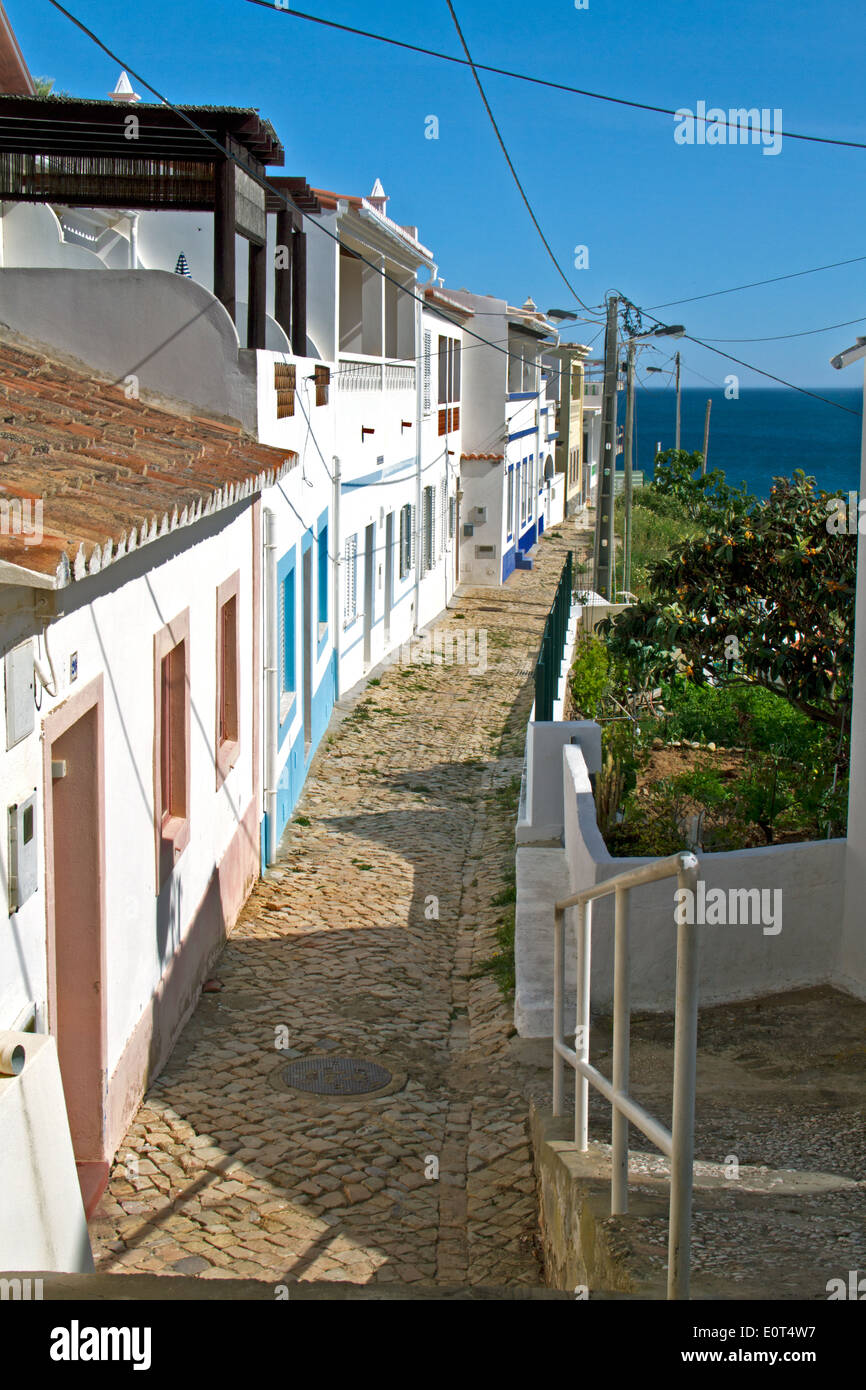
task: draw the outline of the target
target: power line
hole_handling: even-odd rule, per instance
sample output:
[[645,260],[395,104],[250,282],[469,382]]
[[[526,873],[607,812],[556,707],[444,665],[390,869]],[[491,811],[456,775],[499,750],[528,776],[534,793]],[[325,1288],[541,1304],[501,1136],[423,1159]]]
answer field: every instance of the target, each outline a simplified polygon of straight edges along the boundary
[[[848,413],[853,414],[859,418],[861,413],[827,397],[811,391],[743,360],[735,357],[688,333],[682,333],[684,338],[727,360],[787,387],[799,393],[833,406]],[[649,311],[642,309],[620,291],[616,291],[623,302],[641,316],[645,316],[660,326],[666,326]]]
[[695,296],[662,303],[649,307],[654,309],[678,306],[728,294],[804,276],[855,263],[866,261],[866,256],[859,256],[835,262],[801,271],[773,277]]
[[[273,0],[244,0],[271,11],[372,40],[454,64],[467,66],[535,85],[634,109],[678,117],[684,108],[677,109],[609,95],[491,65],[478,63],[436,50],[291,9],[277,10]],[[789,131],[771,132],[755,127],[752,134],[779,135],[783,138],[866,150],[866,143]],[[741,130],[739,121],[694,115],[693,120]]]
[[[339,236],[317,221],[312,214],[297,206],[264,176],[249,168],[223,144],[194,121],[188,113],[171,102],[127,62],[112,50],[87,26],[56,0],[47,0],[51,5],[97,45],[102,51],[156,97],[160,103],[175,114],[219,152],[224,155],[258,185],[278,199],[286,209],[298,212],[338,246],[344,245]],[[353,256],[424,308],[428,308],[426,299],[388,273],[384,268],[353,249]],[[444,308],[437,306],[434,312],[454,327],[511,360],[514,354],[466,326],[460,319],[450,317]]]
[[838,323],[821,328],[767,337],[759,337],[739,339],[708,338],[704,341],[711,343],[733,343],[770,342],[787,340],[820,334],[844,327],[866,322],[866,316]]
[[700,346],[745,368],[777,382],[800,393],[828,404],[859,417],[861,412],[852,409],[838,402],[790,382],[785,379],[764,370],[711,346],[707,343],[688,334],[684,334],[686,338]]
[[545,248],[559,275],[575,299],[586,311],[590,307],[582,301],[563,270],[544,233],[519,177],[491,108],[475,64],[472,59],[453,5],[451,0],[446,0],[447,5],[476,84],[489,119],[507,164],[526,208]]

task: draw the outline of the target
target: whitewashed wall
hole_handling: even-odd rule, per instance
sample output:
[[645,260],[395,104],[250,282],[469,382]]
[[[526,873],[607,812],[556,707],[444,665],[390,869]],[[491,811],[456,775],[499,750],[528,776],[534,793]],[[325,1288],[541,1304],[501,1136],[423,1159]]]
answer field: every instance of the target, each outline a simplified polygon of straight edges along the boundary
[[[699,925],[699,997],[702,1005],[746,999],[838,980],[844,895],[845,841],[831,840],[700,855],[699,875],[710,889],[766,889],[781,892],[781,930],[765,932],[762,925]],[[565,744],[562,751],[564,833],[562,849],[526,845],[518,849],[516,1023],[523,1036],[546,1036],[552,1031],[553,902],[649,861],[645,858],[615,858],[610,855],[599,830],[587,765],[581,746]],[[674,921],[675,878],[631,892],[631,1002],[633,1009],[671,1010],[674,999],[676,929]],[[613,1003],[613,896],[593,905],[592,964],[592,1010],[608,1011]],[[573,929],[577,912],[569,912],[566,925],[566,974],[569,1011],[573,1005],[576,961]]]
[[[10,1027],[30,1001],[37,1003],[39,1029],[46,1029],[45,835],[41,719],[101,674],[104,682],[107,1063],[110,1076],[203,899],[214,872],[235,836],[253,798],[252,727],[254,672],[244,654],[252,650],[252,515],[249,503],[228,510],[212,528],[205,522],[145,547],[93,577],[76,583],[60,597],[66,609],[49,625],[48,640],[60,684],[56,697],[44,693],[34,733],[7,752],[0,739],[0,780],[8,802],[38,791],[39,889],[9,920],[9,930],[0,934],[0,1026]],[[155,882],[154,784],[154,634],[189,607],[191,705],[190,840],[171,877],[164,940],[158,939]],[[215,786],[216,635],[216,587],[240,569],[241,745],[238,759],[220,790]],[[26,613],[9,614],[12,603],[24,603],[24,591],[2,590],[2,628],[12,646],[33,624]],[[0,837],[0,875],[4,889],[8,879],[6,835]],[[70,682],[70,655],[78,653],[78,680]]]

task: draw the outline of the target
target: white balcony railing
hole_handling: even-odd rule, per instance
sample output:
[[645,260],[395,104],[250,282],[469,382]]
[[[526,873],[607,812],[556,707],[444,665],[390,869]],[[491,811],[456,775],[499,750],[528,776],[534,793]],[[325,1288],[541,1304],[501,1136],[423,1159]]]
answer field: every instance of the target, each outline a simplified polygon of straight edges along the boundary
[[338,389],[345,393],[392,392],[415,392],[415,365],[378,359],[341,356],[338,363],[336,377]]

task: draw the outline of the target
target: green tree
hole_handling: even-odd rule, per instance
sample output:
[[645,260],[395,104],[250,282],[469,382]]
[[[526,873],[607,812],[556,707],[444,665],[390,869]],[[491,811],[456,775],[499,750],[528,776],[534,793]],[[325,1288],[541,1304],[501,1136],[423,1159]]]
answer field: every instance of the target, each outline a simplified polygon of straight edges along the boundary
[[746,685],[768,690],[823,725],[849,730],[852,683],[856,537],[835,533],[827,522],[833,509],[830,495],[816,489],[815,481],[798,469],[793,478],[775,478],[769,500],[742,510],[735,506],[701,538],[686,542],[669,558],[656,565],[649,578],[650,597],[604,624],[612,654],[626,661],[636,684],[684,675],[697,684]]
[[754,507],[756,499],[745,491],[745,483],[739,488],[730,486],[723,471],[716,468],[705,474],[699,471],[703,464],[703,452],[671,449],[656,454],[652,487],[658,495],[673,497],[691,520],[725,522],[730,516],[739,515]]

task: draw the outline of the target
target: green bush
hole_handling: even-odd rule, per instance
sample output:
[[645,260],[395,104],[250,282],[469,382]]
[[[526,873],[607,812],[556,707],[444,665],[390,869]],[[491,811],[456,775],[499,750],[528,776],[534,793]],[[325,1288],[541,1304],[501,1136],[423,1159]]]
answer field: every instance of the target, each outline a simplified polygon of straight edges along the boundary
[[599,712],[601,701],[608,687],[610,670],[610,658],[606,644],[593,634],[582,634],[577,641],[569,677],[569,685],[573,702],[577,711],[585,718],[595,718]]
[[760,688],[699,686],[684,678],[663,687],[663,700],[667,713],[665,724],[665,738],[717,743],[722,746],[743,746],[789,759],[810,761],[817,756],[824,760],[828,741],[827,731],[780,697]]

